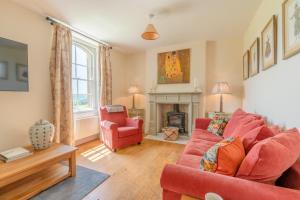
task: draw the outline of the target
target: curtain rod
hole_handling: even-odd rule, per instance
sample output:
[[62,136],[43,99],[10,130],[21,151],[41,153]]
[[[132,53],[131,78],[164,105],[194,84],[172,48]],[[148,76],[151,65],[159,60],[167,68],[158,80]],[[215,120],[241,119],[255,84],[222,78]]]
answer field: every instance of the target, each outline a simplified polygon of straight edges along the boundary
[[75,32],[92,40],[105,46],[110,47],[111,50],[113,48],[107,43],[94,38],[94,37],[88,34],[83,32],[84,31],[78,30],[78,29],[71,26],[63,22],[52,17],[47,16],[46,19],[52,26],[55,23],[61,24],[69,28],[74,32]]

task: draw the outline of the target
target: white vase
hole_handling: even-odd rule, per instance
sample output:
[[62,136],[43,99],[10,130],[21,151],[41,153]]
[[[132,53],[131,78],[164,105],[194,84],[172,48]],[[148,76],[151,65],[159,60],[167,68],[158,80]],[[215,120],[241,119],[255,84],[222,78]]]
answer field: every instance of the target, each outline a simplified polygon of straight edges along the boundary
[[34,124],[34,125],[30,127],[29,132],[30,140],[34,149],[39,150],[49,148],[52,144],[55,130],[54,125],[45,120],[39,120],[39,121]]

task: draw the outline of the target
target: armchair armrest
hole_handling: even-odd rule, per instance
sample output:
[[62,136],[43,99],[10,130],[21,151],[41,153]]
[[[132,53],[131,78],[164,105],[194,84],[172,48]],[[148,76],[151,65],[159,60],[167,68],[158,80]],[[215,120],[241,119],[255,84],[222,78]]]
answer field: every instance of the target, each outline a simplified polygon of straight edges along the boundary
[[161,185],[164,190],[172,191],[181,194],[197,198],[204,198],[205,194],[209,192],[214,192],[220,195],[226,200],[241,200],[239,199],[248,200],[258,199],[261,200],[269,200],[296,199],[300,199],[300,191],[256,182],[242,179],[209,172],[204,172],[200,170],[178,165],[168,164],[164,169],[162,173],[161,180]]
[[100,124],[101,128],[112,130],[117,130],[118,126],[118,124],[110,121],[104,120],[105,121],[100,121]]
[[143,124],[143,120],[142,119],[134,118],[126,118],[126,124],[127,126],[136,127],[140,129],[142,129]]
[[195,120],[195,128],[197,129],[201,129],[206,130],[208,127],[212,119],[208,118],[198,118],[196,119]]

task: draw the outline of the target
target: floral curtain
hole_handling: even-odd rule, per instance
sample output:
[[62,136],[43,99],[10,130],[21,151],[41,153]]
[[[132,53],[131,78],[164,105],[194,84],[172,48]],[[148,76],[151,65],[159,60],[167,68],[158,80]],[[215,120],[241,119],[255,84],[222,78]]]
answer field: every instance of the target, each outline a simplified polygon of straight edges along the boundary
[[111,105],[112,103],[112,72],[110,58],[110,47],[102,46],[101,45],[100,52],[100,57],[99,55],[100,61],[99,60],[100,66],[99,64],[100,69],[99,71],[100,73],[100,98],[100,105],[102,106],[107,105]]
[[52,46],[51,52],[50,67],[50,74],[52,94],[53,104],[53,114],[55,129],[55,134],[54,141],[58,143],[65,143],[63,144],[73,145],[74,140],[73,129],[72,102],[71,77],[71,59],[72,39],[71,30],[68,28],[58,24],[55,24],[54,26]]

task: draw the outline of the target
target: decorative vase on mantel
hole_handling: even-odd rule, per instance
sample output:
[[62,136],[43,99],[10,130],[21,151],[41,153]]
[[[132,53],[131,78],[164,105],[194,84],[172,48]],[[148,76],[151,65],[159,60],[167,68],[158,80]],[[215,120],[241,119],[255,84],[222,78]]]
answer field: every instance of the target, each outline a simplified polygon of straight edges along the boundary
[[38,120],[34,125],[30,127],[29,132],[30,140],[32,145],[35,150],[40,150],[49,148],[52,145],[54,136],[54,132],[55,130],[54,125],[49,122],[45,120]]

